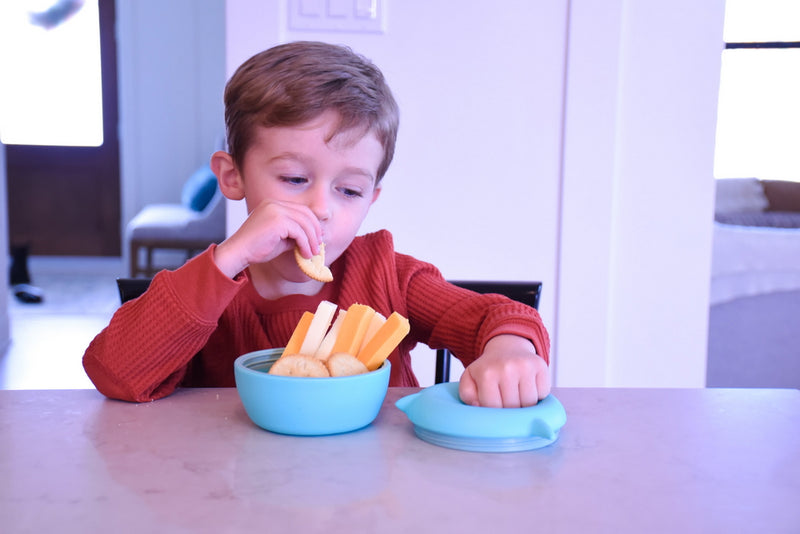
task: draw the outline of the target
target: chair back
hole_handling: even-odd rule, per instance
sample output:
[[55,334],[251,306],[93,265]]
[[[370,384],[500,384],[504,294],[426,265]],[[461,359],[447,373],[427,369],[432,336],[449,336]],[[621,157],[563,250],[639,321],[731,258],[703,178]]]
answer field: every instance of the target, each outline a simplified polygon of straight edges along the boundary
[[144,293],[149,287],[151,280],[150,278],[116,278],[121,303],[124,303],[137,297]]
[[[488,281],[449,281],[455,285],[482,294],[494,293],[504,295],[511,299],[529,306],[533,308],[538,309],[542,286],[542,282],[513,282],[500,281],[496,282]],[[451,352],[447,349],[438,349],[436,352],[435,383],[449,382],[450,374]]]

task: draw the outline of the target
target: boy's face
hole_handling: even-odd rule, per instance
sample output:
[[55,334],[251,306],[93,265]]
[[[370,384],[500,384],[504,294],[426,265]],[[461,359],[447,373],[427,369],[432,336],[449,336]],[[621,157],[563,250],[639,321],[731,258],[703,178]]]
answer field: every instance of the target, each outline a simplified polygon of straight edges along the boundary
[[[252,143],[244,156],[241,176],[248,213],[264,201],[292,202],[307,206],[319,218],[326,247],[326,263],[330,264],[349,246],[380,191],[375,185],[377,170],[383,158],[383,148],[373,132],[359,137],[360,133],[344,132],[326,142],[338,119],[334,112],[328,112],[306,124],[293,127],[257,127]],[[285,262],[288,269],[293,261],[293,254],[285,254],[276,260]]]

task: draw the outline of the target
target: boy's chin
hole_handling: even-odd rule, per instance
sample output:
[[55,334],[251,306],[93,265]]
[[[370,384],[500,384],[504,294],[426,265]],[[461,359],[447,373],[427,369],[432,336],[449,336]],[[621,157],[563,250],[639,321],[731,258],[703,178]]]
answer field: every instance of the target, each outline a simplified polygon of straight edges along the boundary
[[297,273],[293,273],[285,278],[290,282],[295,283],[304,283],[315,282],[314,280],[304,273],[298,269]]

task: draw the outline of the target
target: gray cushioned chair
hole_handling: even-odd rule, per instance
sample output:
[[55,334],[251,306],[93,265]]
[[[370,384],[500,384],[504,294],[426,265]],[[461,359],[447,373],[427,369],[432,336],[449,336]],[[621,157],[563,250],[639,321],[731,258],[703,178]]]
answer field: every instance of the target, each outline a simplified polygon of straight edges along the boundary
[[[206,165],[198,169],[189,179],[183,187],[181,203],[171,204],[154,204],[145,206],[126,226],[126,237],[129,243],[130,263],[130,277],[142,276],[151,277],[157,269],[153,263],[153,251],[159,249],[184,250],[187,259],[206,248],[212,243],[218,243],[225,239],[225,199],[210,168]],[[145,261],[143,266],[140,262],[140,252],[143,248],[145,252]]]

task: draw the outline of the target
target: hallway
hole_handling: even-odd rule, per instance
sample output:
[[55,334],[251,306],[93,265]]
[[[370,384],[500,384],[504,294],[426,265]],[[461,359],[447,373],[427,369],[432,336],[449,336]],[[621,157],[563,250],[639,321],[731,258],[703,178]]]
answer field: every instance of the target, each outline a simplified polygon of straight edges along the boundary
[[82,368],[81,359],[85,349],[97,333],[105,327],[119,302],[114,278],[125,274],[121,258],[32,257],[29,266],[33,283],[44,291],[45,299],[41,304],[24,304],[9,295],[9,312],[11,343],[0,359],[0,389],[77,389],[93,387]]

